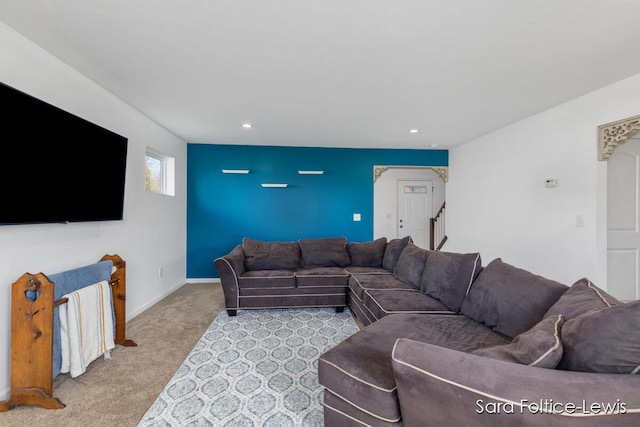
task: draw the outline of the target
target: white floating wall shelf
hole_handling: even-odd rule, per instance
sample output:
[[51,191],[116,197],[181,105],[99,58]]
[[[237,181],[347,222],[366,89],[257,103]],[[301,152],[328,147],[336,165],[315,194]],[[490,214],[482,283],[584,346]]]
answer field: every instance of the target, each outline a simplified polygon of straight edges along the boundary
[[298,170],[298,174],[303,175],[321,175],[325,172],[322,170]]
[[264,188],[285,188],[289,185],[285,183],[263,183],[260,185]]
[[225,174],[249,174],[250,170],[246,169],[222,169],[222,173]]

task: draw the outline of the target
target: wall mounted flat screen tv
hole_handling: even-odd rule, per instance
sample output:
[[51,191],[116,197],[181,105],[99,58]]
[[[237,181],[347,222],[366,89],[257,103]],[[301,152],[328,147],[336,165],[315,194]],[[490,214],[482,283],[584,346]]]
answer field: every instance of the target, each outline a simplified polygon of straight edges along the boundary
[[0,136],[2,151],[0,163],[0,225],[105,221],[122,220],[123,216],[127,147],[128,139],[113,132],[0,82],[0,101],[3,107]]

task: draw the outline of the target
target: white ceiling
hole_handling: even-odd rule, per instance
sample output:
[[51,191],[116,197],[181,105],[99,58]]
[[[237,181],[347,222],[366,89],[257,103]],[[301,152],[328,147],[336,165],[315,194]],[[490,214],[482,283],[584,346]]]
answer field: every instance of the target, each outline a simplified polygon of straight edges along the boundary
[[[408,148],[449,148],[616,81],[640,73],[640,1],[634,0],[163,0],[0,0],[0,20],[19,32],[188,142],[306,146]],[[242,129],[242,122],[252,122],[253,129]],[[421,130],[410,135],[410,127]]]

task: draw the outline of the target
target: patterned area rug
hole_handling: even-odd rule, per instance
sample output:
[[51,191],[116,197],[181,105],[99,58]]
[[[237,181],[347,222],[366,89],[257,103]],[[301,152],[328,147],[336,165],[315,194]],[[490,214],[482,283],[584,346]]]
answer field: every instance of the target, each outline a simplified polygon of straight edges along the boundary
[[220,426],[236,427],[255,426],[291,427],[304,426],[312,427],[323,426],[322,389],[317,378],[317,360],[322,353],[357,331],[358,327],[347,308],[342,314],[332,308],[241,310],[236,317],[229,317],[226,312],[220,312],[164,389],[143,417],[138,426]]

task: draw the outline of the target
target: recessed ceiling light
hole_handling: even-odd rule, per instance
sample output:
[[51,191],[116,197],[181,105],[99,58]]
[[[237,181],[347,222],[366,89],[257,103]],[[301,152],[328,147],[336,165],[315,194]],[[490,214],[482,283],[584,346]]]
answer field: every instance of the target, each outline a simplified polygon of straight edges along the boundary
[[411,129],[410,128],[409,133],[417,133],[420,131],[417,129]]
[[248,123],[243,123],[242,126],[244,128],[252,128],[252,124]]

